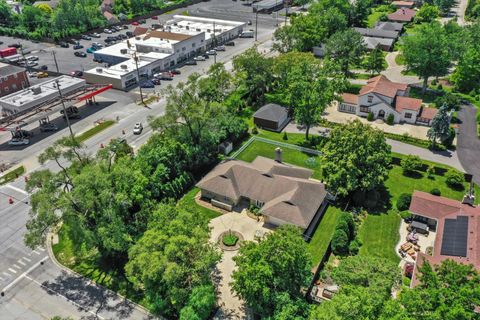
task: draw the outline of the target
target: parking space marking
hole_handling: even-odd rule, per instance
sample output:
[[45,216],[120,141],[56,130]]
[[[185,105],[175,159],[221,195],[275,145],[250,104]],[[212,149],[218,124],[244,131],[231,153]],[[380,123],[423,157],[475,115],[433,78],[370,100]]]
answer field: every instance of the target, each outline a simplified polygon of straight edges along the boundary
[[33,250],[33,254],[34,253],[38,255],[40,255],[40,253],[35,250]]
[[11,268],[8,268],[9,271],[15,274],[17,273],[17,271]]
[[16,187],[9,184],[8,183],[7,187],[13,190],[21,193],[25,195],[29,195],[27,194],[29,193],[24,190]]
[[39,250],[43,252],[45,251],[45,249],[41,247],[37,248],[37,250]]
[[21,267],[15,264],[12,266],[17,269],[21,269]]
[[30,259],[26,257],[21,258],[27,261],[27,262],[31,262],[31,259]]
[[1,272],[4,273],[2,274],[8,277],[11,277],[11,275],[5,272]]
[[25,264],[27,263],[23,262],[20,258],[17,262],[22,265],[25,266],[27,265]]

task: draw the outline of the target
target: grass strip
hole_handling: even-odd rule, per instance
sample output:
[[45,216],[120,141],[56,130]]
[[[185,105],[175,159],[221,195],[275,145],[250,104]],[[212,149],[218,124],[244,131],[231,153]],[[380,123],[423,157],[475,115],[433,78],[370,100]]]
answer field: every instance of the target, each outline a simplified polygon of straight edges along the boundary
[[102,131],[111,126],[116,122],[112,120],[107,120],[86,131],[79,135],[74,138],[79,142],[83,142],[88,139]]

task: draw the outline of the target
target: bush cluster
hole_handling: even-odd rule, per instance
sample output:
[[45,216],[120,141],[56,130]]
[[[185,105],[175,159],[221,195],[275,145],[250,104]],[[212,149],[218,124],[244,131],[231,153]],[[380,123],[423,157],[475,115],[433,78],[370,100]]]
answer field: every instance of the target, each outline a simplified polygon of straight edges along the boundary
[[353,218],[352,214],[348,213],[342,213],[339,217],[336,225],[331,244],[334,254],[339,255],[355,254],[359,251],[360,244],[357,240],[356,244],[352,244],[356,234],[356,227]]
[[408,209],[410,205],[411,201],[411,195],[406,193],[402,193],[399,197],[397,201],[396,206],[399,211],[403,211]]

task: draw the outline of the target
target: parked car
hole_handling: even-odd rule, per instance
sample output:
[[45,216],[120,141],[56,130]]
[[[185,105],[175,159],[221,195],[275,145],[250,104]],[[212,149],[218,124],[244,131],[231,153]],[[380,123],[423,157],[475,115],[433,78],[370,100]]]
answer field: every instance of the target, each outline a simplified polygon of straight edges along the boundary
[[111,34],[112,32],[112,30],[108,29],[104,29],[103,32],[107,34]]
[[145,81],[142,83],[140,85],[141,88],[154,88],[155,86],[155,85],[152,81],[148,80],[146,81]]
[[37,56],[29,56],[25,58],[29,61],[38,61],[39,59],[39,57]]
[[103,60],[101,59],[93,58],[93,61],[99,63],[103,63]]
[[95,32],[96,33],[91,34],[91,37],[96,38],[100,38],[101,36],[101,35]]
[[154,77],[161,80],[166,80],[170,81],[173,80],[173,75],[169,72],[163,72],[161,73],[155,74]]
[[82,45],[77,43],[77,45],[76,43],[73,47],[73,50],[77,50],[82,49],[85,47]]
[[61,41],[63,42],[59,42],[60,47],[67,48],[69,48],[69,44],[67,42]]
[[57,131],[58,129],[58,127],[54,124],[49,122],[45,122],[40,124],[40,131],[42,132]]
[[28,73],[29,77],[37,77],[37,72],[31,71],[33,72],[30,72]]
[[125,33],[128,38],[130,38],[134,36],[133,32],[129,31],[128,31]]
[[193,60],[196,61],[205,61],[206,60],[204,56],[196,56],[198,57],[194,57]]
[[225,43],[225,46],[235,46],[235,42],[233,41],[229,41]]
[[177,69],[174,69],[170,71],[172,74],[176,75],[180,75],[181,73],[181,71]]
[[158,29],[162,27],[162,25],[158,23],[153,23],[152,26],[153,29]]
[[145,24],[146,22],[146,20],[145,19],[141,19],[137,21],[141,24]]
[[85,52],[81,51],[75,51],[74,54],[76,57],[80,57],[84,58],[88,56],[87,55]]
[[112,29],[114,29],[116,31],[120,31],[123,29],[121,27],[117,26],[113,26]]
[[83,76],[83,72],[79,70],[74,70],[76,71],[71,71],[70,74],[70,76],[75,77],[81,77]]
[[103,44],[102,44],[98,42],[93,42],[91,46],[93,48],[96,50],[103,48]]
[[124,34],[120,34],[117,36],[121,39],[128,39],[128,37]]
[[29,139],[21,138],[13,138],[7,143],[12,146],[27,145],[29,144]]
[[215,50],[208,50],[206,53],[206,54],[211,55],[216,55],[217,54]]
[[136,123],[134,127],[133,132],[136,135],[141,134],[141,133],[143,130],[143,125],[140,123]]
[[96,51],[95,48],[91,47],[87,49],[86,52],[90,54],[92,54]]
[[250,20],[248,20],[247,23],[247,25],[252,25],[252,21]]
[[124,29],[128,29],[128,25],[123,25],[122,28]]
[[202,56],[206,59],[209,59],[211,57],[206,53],[205,53],[200,56]]
[[38,72],[37,74],[37,78],[45,78],[49,76],[48,73],[44,72]]
[[158,16],[152,16],[151,19],[156,20],[158,20]]
[[9,47],[13,47],[18,49],[19,48],[23,46],[19,43],[13,43],[7,46]]
[[197,62],[194,60],[188,60],[190,61],[186,61],[185,64],[186,65],[197,65]]
[[215,49],[215,51],[226,51],[226,50],[225,46],[221,45],[222,46],[217,46]]
[[134,26],[139,26],[139,22],[135,21],[130,24]]
[[81,39],[86,40],[91,40],[91,36],[85,35],[81,35]]
[[66,41],[68,43],[74,45],[78,43],[79,42],[75,39],[70,39]]
[[160,78],[155,78],[151,80],[155,85],[161,85],[161,81]]
[[49,70],[48,69],[48,66],[46,65],[42,65],[41,67],[40,65],[40,70],[45,71]]

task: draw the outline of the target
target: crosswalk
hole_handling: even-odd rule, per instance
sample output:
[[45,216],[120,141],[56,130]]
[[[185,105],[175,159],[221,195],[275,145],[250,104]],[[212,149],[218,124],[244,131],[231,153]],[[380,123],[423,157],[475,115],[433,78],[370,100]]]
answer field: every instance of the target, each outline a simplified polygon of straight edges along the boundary
[[3,266],[3,269],[0,274],[0,290],[3,285],[7,285],[18,277],[26,272],[26,271],[37,263],[39,259],[44,259],[47,255],[45,248],[39,247],[24,256],[20,258],[15,262],[7,266]]

